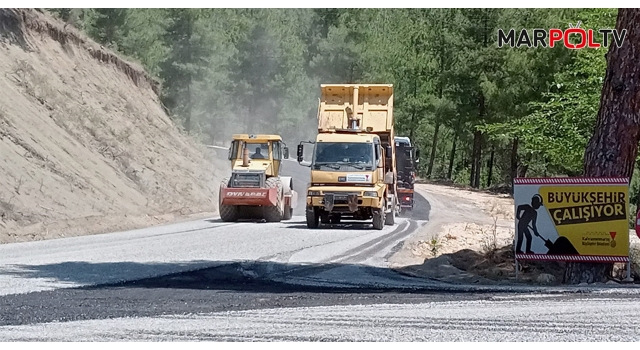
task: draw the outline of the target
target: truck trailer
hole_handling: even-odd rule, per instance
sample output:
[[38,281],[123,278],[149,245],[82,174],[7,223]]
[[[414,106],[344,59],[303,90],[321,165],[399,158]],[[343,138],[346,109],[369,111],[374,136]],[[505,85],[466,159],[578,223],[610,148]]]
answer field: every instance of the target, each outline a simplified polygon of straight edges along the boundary
[[414,185],[416,177],[416,172],[417,164],[419,161],[419,151],[412,145],[411,140],[407,137],[395,137],[396,163],[398,183],[398,194],[401,210],[402,211],[409,211],[413,210],[414,204]]

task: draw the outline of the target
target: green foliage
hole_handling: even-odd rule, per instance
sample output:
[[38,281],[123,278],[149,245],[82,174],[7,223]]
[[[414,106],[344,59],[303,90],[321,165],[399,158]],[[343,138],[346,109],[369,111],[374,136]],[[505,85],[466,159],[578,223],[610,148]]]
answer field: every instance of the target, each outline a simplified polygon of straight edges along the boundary
[[45,10],[47,10],[62,20],[66,22],[70,20],[71,14],[71,8],[52,8],[48,9]]
[[[603,49],[569,50],[561,46],[553,48],[497,48],[497,30],[565,27],[581,19],[583,28],[614,27],[617,11],[609,9],[49,9],[58,17],[85,31],[97,41],[139,61],[163,82],[162,99],[174,118],[192,132],[204,135],[205,142],[227,141],[231,132],[279,132],[292,143],[312,137],[315,132],[318,87],[320,83],[393,83],[395,88],[396,131],[401,136],[410,136],[423,153],[419,171],[424,176],[432,162],[431,177],[447,178],[451,164],[451,181],[468,184],[473,160],[473,132],[482,131],[482,151],[479,156],[481,185],[506,183],[516,169],[521,175],[580,174],[585,146],[594,126],[606,64]],[[517,145],[515,156],[517,168],[512,170],[512,149],[516,139]],[[450,159],[455,139],[456,151]],[[493,163],[488,163],[493,148]]]
[[[581,173],[584,150],[594,127],[600,100],[600,92],[606,68],[605,48],[598,49],[576,50],[569,61],[562,69],[556,69],[548,86],[540,95],[529,101],[526,106],[528,113],[518,119],[488,125],[483,129],[497,139],[506,139],[516,137],[523,142],[523,152],[539,155],[544,159],[551,171],[555,173],[574,175]],[[617,10],[603,9],[586,9],[580,11],[577,18],[583,21],[583,28],[614,28]],[[567,51],[563,48],[559,48],[551,51]],[[535,65],[540,65],[539,61],[531,61]]]
[[85,29],[90,36],[96,41],[109,47],[116,48],[117,50],[117,41],[123,37],[122,28],[125,21],[127,9],[113,8],[100,8],[98,9],[89,9],[85,14]]

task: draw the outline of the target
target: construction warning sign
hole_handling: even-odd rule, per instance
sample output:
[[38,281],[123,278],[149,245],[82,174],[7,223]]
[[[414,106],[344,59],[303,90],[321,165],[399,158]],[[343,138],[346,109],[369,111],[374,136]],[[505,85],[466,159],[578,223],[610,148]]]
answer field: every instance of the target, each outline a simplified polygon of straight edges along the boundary
[[516,259],[525,260],[551,260],[605,262],[628,262],[629,250],[629,180],[625,178],[515,178],[514,183],[515,221],[515,247]]

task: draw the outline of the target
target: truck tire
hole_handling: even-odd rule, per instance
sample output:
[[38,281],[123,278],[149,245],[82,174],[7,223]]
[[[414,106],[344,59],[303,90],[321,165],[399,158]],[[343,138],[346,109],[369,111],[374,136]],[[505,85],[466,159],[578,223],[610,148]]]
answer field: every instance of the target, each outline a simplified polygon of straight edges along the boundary
[[377,230],[381,230],[384,228],[385,222],[385,216],[384,209],[386,205],[383,201],[383,204],[379,210],[377,210],[377,209],[373,211],[373,221],[372,219],[373,228]]
[[385,225],[387,225],[391,226],[395,224],[395,215],[396,211],[395,202],[390,213],[386,213],[385,221]]
[[275,206],[263,207],[264,213],[264,219],[268,222],[280,222],[283,217],[283,191],[282,184],[279,178],[275,177],[271,177],[266,180],[266,188],[277,188],[277,201]]
[[[236,222],[239,218],[239,210],[237,206],[229,205],[224,205],[220,204],[222,201],[222,195],[220,192],[219,207],[219,213],[222,221],[227,222]],[[227,188],[227,186],[230,178],[226,178],[222,180],[220,189]]]
[[391,226],[395,224],[395,210],[392,210],[392,212],[386,214],[385,221],[385,225],[387,225]]
[[384,228],[385,222],[385,215],[383,210],[380,210],[382,211],[373,214],[373,228],[377,230],[381,230]]
[[306,219],[307,227],[315,229],[319,227],[319,218],[320,220],[318,213],[315,211],[313,207],[307,207],[306,210]]

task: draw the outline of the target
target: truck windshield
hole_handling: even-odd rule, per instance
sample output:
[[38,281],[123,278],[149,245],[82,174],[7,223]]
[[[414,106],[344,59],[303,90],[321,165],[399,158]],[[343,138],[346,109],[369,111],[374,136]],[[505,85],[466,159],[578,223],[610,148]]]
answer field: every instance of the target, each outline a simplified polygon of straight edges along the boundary
[[372,170],[374,166],[374,149],[373,144],[369,143],[323,142],[318,142],[316,145],[313,164],[313,168],[319,170],[330,170],[353,171],[354,169],[361,170]]

